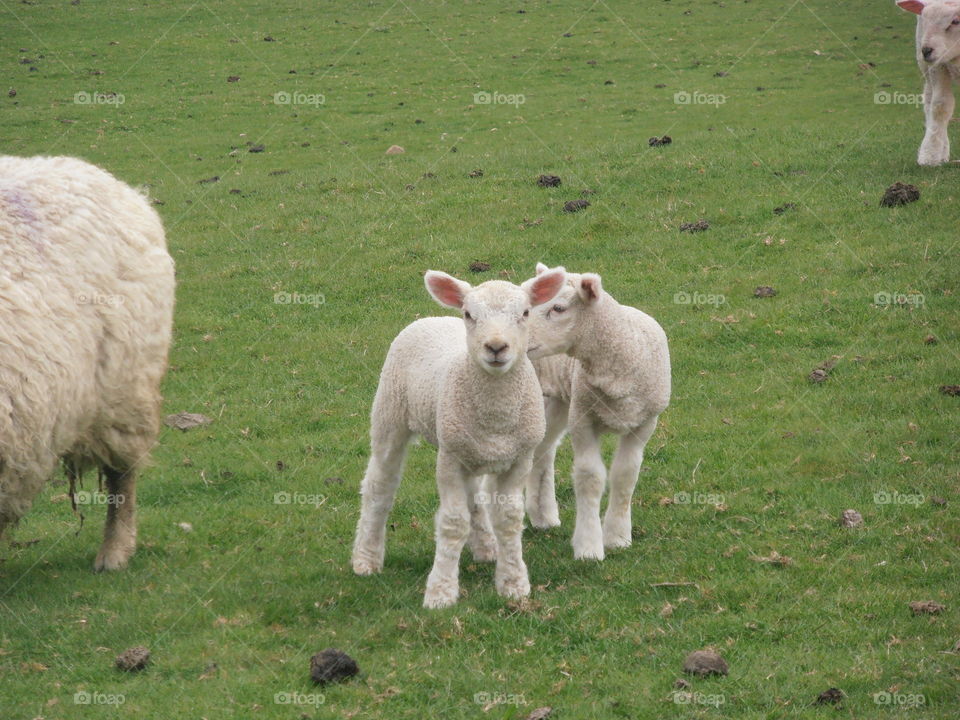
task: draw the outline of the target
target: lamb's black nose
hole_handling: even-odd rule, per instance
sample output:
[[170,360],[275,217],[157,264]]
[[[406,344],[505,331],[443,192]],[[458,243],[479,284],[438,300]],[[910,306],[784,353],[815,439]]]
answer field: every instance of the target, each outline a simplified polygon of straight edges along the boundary
[[496,357],[501,352],[508,347],[508,343],[502,343],[498,345],[495,345],[491,343],[486,343],[485,346]]
[[925,46],[921,48],[921,52],[924,59],[928,61],[931,59],[931,55],[932,55],[934,51],[933,47]]

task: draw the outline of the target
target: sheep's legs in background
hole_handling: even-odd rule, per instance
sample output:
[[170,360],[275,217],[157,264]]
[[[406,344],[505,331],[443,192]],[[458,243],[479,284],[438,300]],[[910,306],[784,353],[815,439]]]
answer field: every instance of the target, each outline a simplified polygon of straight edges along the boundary
[[136,468],[123,471],[104,465],[103,471],[106,478],[107,490],[107,515],[104,531],[104,539],[94,565],[94,571],[114,570],[123,569],[136,549]]
[[557,397],[545,397],[546,434],[543,440],[534,451],[532,469],[526,480],[525,506],[527,514],[533,527],[544,529],[560,525],[559,511],[555,494],[555,482],[554,463],[557,447],[566,430],[570,405]]
[[524,508],[523,499],[523,483],[530,471],[531,463],[531,456],[526,456],[507,472],[496,477],[490,505],[494,528],[497,538],[497,562],[495,572],[495,584],[499,595],[517,600],[530,594],[530,586],[527,568],[522,558],[522,539]]
[[411,434],[406,428],[396,428],[383,433],[382,437],[377,433],[371,433],[375,438],[371,443],[371,455],[361,488],[362,499],[361,508],[352,555],[352,566],[357,575],[368,575],[382,570],[385,551],[385,540],[387,516],[392,508],[398,486],[401,480],[407,447]]
[[593,559],[600,560],[604,559],[603,537],[600,519],[600,504],[605,484],[606,469],[603,462],[601,452],[600,434],[588,417],[583,417],[580,421],[573,423],[571,429],[571,439],[574,455],[573,481],[576,498],[576,518],[572,544],[575,559]]
[[459,596],[459,559],[470,530],[470,512],[467,495],[471,484],[459,460],[441,447],[438,452],[436,475],[439,495],[439,508],[435,517],[436,552],[433,567],[428,577],[424,599],[424,608],[443,608],[455,604]]
[[955,102],[950,74],[945,67],[925,68],[924,77],[925,81],[924,92],[925,134],[918,155],[918,164],[925,166],[936,166],[949,161],[949,142],[948,127],[953,114]]
[[631,502],[643,459],[645,447],[657,425],[657,416],[632,431],[621,436],[609,472],[609,492],[608,503],[602,526],[604,548],[609,549],[627,547],[631,544],[632,527],[631,510]]
[[470,531],[468,542],[474,560],[478,562],[491,562],[497,559],[497,542],[490,521],[490,504],[492,496],[492,478],[488,476],[472,476],[468,482],[468,504],[470,515]]

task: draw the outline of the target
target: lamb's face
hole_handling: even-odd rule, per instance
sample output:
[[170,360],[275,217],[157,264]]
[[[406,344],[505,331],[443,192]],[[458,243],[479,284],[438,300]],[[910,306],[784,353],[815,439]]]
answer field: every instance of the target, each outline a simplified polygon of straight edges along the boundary
[[443,305],[461,310],[466,328],[468,353],[482,370],[494,375],[507,373],[527,352],[528,340],[528,322],[532,307],[551,300],[563,285],[565,274],[562,267],[529,281],[522,287],[503,281],[489,281],[475,288],[444,273],[431,271],[424,277],[428,290],[435,299]]
[[[580,325],[584,320],[584,316],[602,297],[601,277],[592,273],[582,274],[566,273],[566,283],[549,303],[534,308],[530,321],[530,338],[527,355],[532,359],[568,352],[575,345]],[[537,264],[538,277],[549,270],[544,264]]]
[[960,58],[960,0],[900,0],[897,4],[902,8],[921,16],[920,52],[924,61],[933,66],[948,64]]

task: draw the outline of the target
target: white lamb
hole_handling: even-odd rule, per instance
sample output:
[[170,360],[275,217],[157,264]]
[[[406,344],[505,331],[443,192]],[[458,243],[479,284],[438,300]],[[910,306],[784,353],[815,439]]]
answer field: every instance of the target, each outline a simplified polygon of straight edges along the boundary
[[898,0],[897,5],[903,9],[918,15],[916,38],[917,61],[924,77],[924,88],[923,99],[925,115],[925,134],[918,153],[918,164],[925,166],[934,166],[949,162],[949,148],[948,125],[953,115],[955,103],[953,91],[953,82],[960,77],[960,0]]
[[[564,284],[565,272],[559,267],[519,286],[498,280],[473,287],[444,273],[431,271],[424,276],[428,291],[442,306],[462,310],[463,318],[435,317],[414,321],[394,339],[384,363],[371,415],[371,455],[362,486],[362,507],[352,555],[353,570],[361,576],[381,571],[384,558],[386,521],[401,479],[407,446],[412,437],[419,434],[438,448],[436,475],[440,501],[435,523],[436,553],[423,604],[430,609],[450,606],[458,600],[458,561],[473,524],[471,546],[477,559],[486,560],[496,546],[496,590],[504,597],[517,598],[529,595],[530,586],[521,548],[523,517],[522,484],[531,467],[533,451],[544,435],[543,401],[534,368],[526,356],[530,308],[551,300]],[[495,540],[485,537],[486,509],[477,502],[482,475],[492,475],[489,498]]]
[[0,157],[0,533],[24,514],[63,458],[71,477],[94,465],[106,476],[108,506],[104,539],[94,566],[97,571],[123,568],[136,547],[135,477],[154,443],[159,428],[160,382],[165,372],[174,304],[174,270],[159,217],[143,196],[102,170],[77,159],[58,157]]
[[[526,508],[532,524],[542,528],[560,525],[554,490],[554,454],[565,429],[569,428],[574,454],[573,476],[577,507],[573,540],[574,556],[579,559],[604,559],[604,550],[630,546],[632,530],[631,503],[646,445],[669,402],[671,388],[670,363],[666,334],[653,318],[632,307],[622,305],[602,289],[599,275],[567,273],[567,282],[550,304],[535,309],[531,320],[531,348],[545,396],[547,429],[543,440],[534,453],[535,464],[526,482]],[[614,433],[620,438],[610,469],[610,490],[607,509],[601,526],[600,505],[607,473],[601,454],[601,434]],[[537,264],[537,274],[549,272],[545,265]],[[569,355],[541,356],[565,352]]]

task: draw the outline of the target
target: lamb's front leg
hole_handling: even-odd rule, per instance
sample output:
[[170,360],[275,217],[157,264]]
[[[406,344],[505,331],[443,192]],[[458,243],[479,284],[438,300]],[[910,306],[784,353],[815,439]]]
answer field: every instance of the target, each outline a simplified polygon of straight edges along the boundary
[[554,464],[557,448],[566,430],[570,405],[557,397],[544,397],[544,404],[546,423],[546,432],[543,440],[534,451],[532,470],[525,480],[526,495],[525,499],[526,511],[533,527],[544,529],[560,525],[559,511],[555,493],[555,477]]
[[953,114],[955,102],[950,75],[945,67],[926,68],[925,75],[924,100],[925,122],[925,134],[918,155],[918,164],[925,166],[936,166],[949,161],[949,145],[948,126]]
[[524,479],[530,471],[532,457],[528,455],[507,472],[496,477],[491,496],[491,512],[498,550],[495,574],[495,583],[498,593],[502,596],[513,599],[518,599],[530,595],[530,586],[528,572],[522,556],[522,535],[524,510],[522,489]]
[[435,520],[436,551],[433,567],[427,580],[423,607],[432,608],[449,607],[457,602],[459,595],[459,559],[470,530],[470,515],[467,495],[469,488],[469,479],[460,462],[441,448],[438,453],[437,464],[437,481],[439,496],[439,507]]
[[571,439],[574,455],[573,481],[576,498],[576,517],[573,541],[574,555],[575,559],[604,559],[603,535],[600,519],[600,504],[605,484],[606,469],[602,460],[600,434],[589,418],[585,417],[571,428]]
[[621,437],[611,465],[609,474],[610,486],[607,509],[603,521],[603,542],[606,549],[628,547],[632,542],[631,502],[643,459],[645,447],[657,426],[657,417],[653,417],[641,426]]

